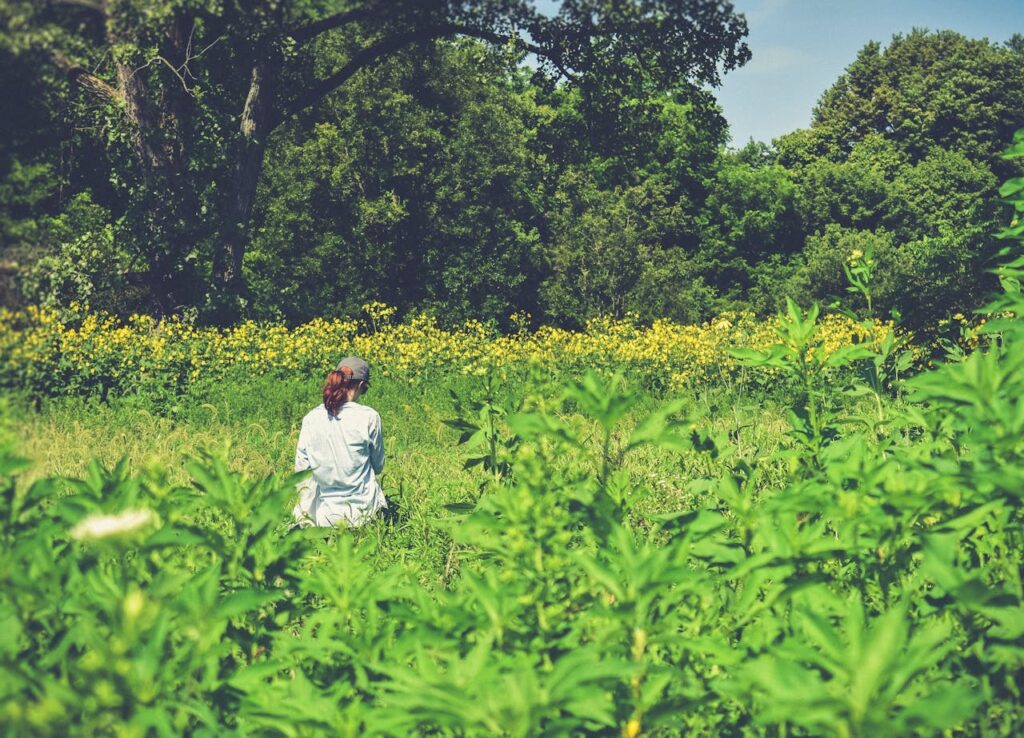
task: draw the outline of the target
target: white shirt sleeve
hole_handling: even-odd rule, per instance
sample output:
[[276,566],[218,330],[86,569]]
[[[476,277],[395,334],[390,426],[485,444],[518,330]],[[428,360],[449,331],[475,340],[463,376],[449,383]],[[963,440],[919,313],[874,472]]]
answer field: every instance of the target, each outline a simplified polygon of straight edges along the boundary
[[304,471],[312,468],[312,463],[309,454],[309,430],[305,421],[303,421],[300,432],[296,451],[295,462],[295,471],[298,472]]
[[[292,511],[294,519],[302,526],[314,525],[314,506],[316,494],[316,484],[312,478],[308,478],[297,484],[298,499]],[[312,469],[312,463],[309,454],[309,430],[305,421],[303,421],[301,428],[295,456],[295,471],[300,472]]]
[[385,459],[385,454],[383,440],[382,422],[379,413],[375,413],[371,416],[369,431],[369,453],[371,465],[375,474],[380,474],[383,470]]

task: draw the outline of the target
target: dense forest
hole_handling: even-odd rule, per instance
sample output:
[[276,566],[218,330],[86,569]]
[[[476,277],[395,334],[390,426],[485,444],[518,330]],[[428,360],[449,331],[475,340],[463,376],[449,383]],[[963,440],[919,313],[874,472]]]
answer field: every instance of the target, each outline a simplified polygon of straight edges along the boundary
[[1024,121],[1024,37],[997,43],[926,29],[866,44],[815,106],[811,125],[767,143],[734,141],[713,93],[721,74],[748,61],[745,20],[728,3],[684,2],[664,18],[618,15],[600,3],[567,1],[553,17],[516,2],[279,3],[151,2],[0,2],[0,94],[8,103],[0,124],[0,294],[5,305],[80,303],[112,313],[183,313],[211,323],[244,317],[289,322],[355,314],[369,300],[435,315],[444,322],[476,318],[507,327],[513,313],[573,328],[598,315],[697,321],[725,310],[773,311],[789,294],[803,302],[839,298],[864,311],[845,290],[844,266],[852,252],[874,254],[877,290],[871,312],[919,329],[979,305],[991,286],[988,274],[1000,245],[991,237],[1007,214],[993,196],[998,183],[1020,170],[997,155]]

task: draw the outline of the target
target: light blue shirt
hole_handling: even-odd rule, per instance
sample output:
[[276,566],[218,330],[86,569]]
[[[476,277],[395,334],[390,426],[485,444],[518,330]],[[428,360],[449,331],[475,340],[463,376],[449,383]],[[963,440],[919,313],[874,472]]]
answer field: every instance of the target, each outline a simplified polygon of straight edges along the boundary
[[359,526],[388,505],[377,479],[384,466],[384,450],[381,417],[373,408],[354,402],[346,402],[340,408],[337,416],[330,416],[323,404],[308,413],[303,419],[296,452],[295,471],[313,470],[312,477],[299,485],[299,501],[292,513],[300,523],[325,527]]

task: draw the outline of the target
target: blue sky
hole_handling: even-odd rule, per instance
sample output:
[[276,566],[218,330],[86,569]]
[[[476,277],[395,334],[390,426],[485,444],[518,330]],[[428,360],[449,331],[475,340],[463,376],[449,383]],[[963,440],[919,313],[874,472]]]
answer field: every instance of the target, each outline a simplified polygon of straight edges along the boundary
[[[1024,33],[1024,0],[733,0],[735,8],[747,16],[750,32],[747,40],[754,57],[746,66],[725,76],[717,95],[731,128],[733,145],[741,146],[751,138],[767,142],[778,135],[809,125],[814,104],[869,40],[886,44],[895,33],[907,33],[917,26],[933,30],[952,29],[971,37],[1003,42],[1015,32]],[[539,0],[539,8],[558,6],[554,0]]]
[[729,122],[734,145],[741,145],[751,138],[764,141],[810,124],[812,107],[868,41],[888,42],[895,33],[907,33],[917,26],[934,30],[951,29],[972,37],[1003,42],[1015,32],[1024,33],[1024,0],[734,0],[735,7],[747,16],[750,32],[747,40],[754,57],[746,66],[725,76],[717,95]]

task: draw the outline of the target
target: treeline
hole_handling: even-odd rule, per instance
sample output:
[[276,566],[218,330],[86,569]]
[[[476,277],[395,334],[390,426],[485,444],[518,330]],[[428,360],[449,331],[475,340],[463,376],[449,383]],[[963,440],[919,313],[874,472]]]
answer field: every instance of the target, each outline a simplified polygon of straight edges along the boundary
[[[244,269],[244,315],[293,322],[318,316],[352,315],[369,300],[434,313],[446,322],[475,317],[505,325],[513,313],[529,312],[536,321],[574,326],[600,314],[695,321],[728,309],[773,310],[788,294],[803,302],[838,298],[863,311],[845,288],[844,266],[853,252],[874,253],[877,285],[872,311],[880,318],[895,314],[916,329],[979,305],[993,285],[988,272],[999,246],[992,236],[1006,214],[994,196],[998,183],[1020,171],[997,155],[1024,121],[1024,38],[997,44],[948,32],[915,31],[884,46],[870,42],[820,100],[810,126],[772,142],[729,147],[728,125],[707,88],[687,82],[655,94],[623,84],[575,85],[537,73],[520,51],[465,38],[433,40],[359,72],[339,91],[280,126],[270,139],[254,200]],[[75,299],[118,313],[150,309],[144,245],[131,217],[133,185],[119,179],[124,168],[81,121],[91,114],[86,100],[30,64],[32,57],[7,51],[0,95],[24,101],[1,121],[0,235],[8,300],[63,304]],[[197,286],[211,269],[214,231],[197,226],[189,257]],[[203,313],[203,292],[198,288],[181,307]],[[319,49],[326,69],[339,50]],[[211,142],[208,157],[222,155]]]

